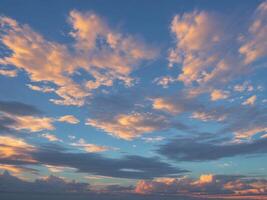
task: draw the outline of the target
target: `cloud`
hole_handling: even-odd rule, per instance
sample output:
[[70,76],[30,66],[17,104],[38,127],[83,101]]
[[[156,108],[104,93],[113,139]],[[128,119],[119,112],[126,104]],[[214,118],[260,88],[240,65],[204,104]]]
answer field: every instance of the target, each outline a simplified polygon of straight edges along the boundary
[[63,141],[61,140],[59,138],[58,139],[56,135],[51,134],[47,133],[43,133],[42,135],[41,133],[41,137],[45,138],[52,142],[57,141]]
[[196,111],[198,112],[193,112],[191,118],[197,119],[203,121],[220,121],[218,122],[225,120],[226,116],[222,115],[221,116],[217,114],[219,113],[213,112],[215,113],[210,112],[212,113],[200,112],[202,111]]
[[161,136],[157,136],[155,137],[144,137],[142,138],[145,142],[150,143],[163,141],[163,140],[166,138]]
[[27,85],[31,90],[38,91],[45,93],[48,93],[56,91],[55,90],[55,89],[50,87],[44,86],[41,87],[36,85],[28,84]]
[[144,134],[152,132],[158,130],[162,130],[168,127],[168,123],[164,117],[165,116],[156,115],[148,113],[135,113],[131,114],[121,114],[116,116],[112,119],[108,120],[98,119],[88,119],[85,125],[89,125],[100,129],[116,137],[121,138],[126,140],[130,140],[134,138],[139,137]]
[[210,141],[197,141],[197,138],[193,139],[181,138],[170,140],[165,144],[160,145],[157,152],[171,159],[178,161],[200,161],[215,160],[228,157],[247,155],[256,154],[262,154],[267,153],[267,147],[266,149],[267,140],[265,138],[242,143],[226,143],[222,144],[212,140]]
[[[190,84],[194,81],[199,83],[205,81],[212,73],[212,71],[209,73],[208,74],[209,66],[214,65],[219,62],[219,52],[214,50],[216,48],[220,48],[220,46],[225,39],[223,33],[223,28],[217,23],[218,16],[213,15],[203,11],[201,12],[195,11],[191,13],[186,13],[182,15],[176,15],[173,19],[171,25],[171,30],[175,37],[176,41],[176,48],[170,49],[169,58],[169,66],[172,66],[177,63],[182,63],[182,72],[179,76],[179,80],[184,82],[186,85]],[[213,71],[216,70],[218,69],[216,67]]]
[[90,185],[86,183],[81,183],[73,181],[67,181],[59,177],[58,177],[51,175],[48,177],[37,179],[33,182],[30,182],[22,180],[16,177],[11,175],[6,171],[6,172],[0,175],[0,183],[2,191],[3,192],[25,192],[29,193],[38,192],[53,194],[54,193],[63,193],[61,192],[68,193],[89,192],[90,190]]
[[266,20],[267,14],[267,2],[263,1],[258,7],[255,12],[254,15],[253,20],[249,28],[248,33],[249,34],[244,35],[240,38],[242,45],[239,49],[240,55],[241,53],[244,57],[244,63],[248,64],[252,63],[261,58],[262,58],[267,55],[266,39],[267,35],[267,24]]
[[254,88],[252,84],[248,84],[250,83],[246,81],[242,84],[238,84],[234,86],[234,91],[238,92],[242,92],[246,91],[250,92],[254,90]]
[[[91,95],[91,91],[102,86],[112,86],[115,80],[120,80],[127,86],[131,85],[132,79],[129,74],[136,68],[141,61],[153,59],[156,55],[156,51],[134,37],[130,35],[125,35],[119,32],[112,30],[102,18],[91,12],[85,12],[71,11],[69,15],[69,20],[72,30],[70,36],[74,38],[75,42],[69,46],[46,40],[42,35],[34,31],[27,25],[22,25],[10,18],[6,17],[1,17],[0,24],[2,31],[0,37],[2,44],[12,53],[0,59],[0,64],[5,65],[11,65],[26,72],[32,82],[38,82],[42,84],[41,86],[28,85],[31,89],[43,92],[54,92],[61,98],[57,99],[51,99],[52,103],[63,105],[74,105],[79,106],[83,105],[86,97]],[[72,76],[82,69],[93,77],[91,80],[87,80],[80,74],[83,84],[79,84],[73,80]],[[44,84],[53,83],[54,87],[49,87]],[[5,72],[6,76],[11,73]]]
[[23,116],[12,116],[16,123],[9,127],[19,131],[21,130],[25,130],[31,132],[37,132],[45,130],[54,130],[55,128],[52,123],[53,121],[53,119],[52,118],[44,117]]
[[30,164],[33,163],[35,163],[35,161],[31,156],[30,154],[37,149],[33,146],[27,143],[26,142],[25,140],[18,138],[17,138],[10,136],[0,136],[0,156],[1,164],[5,164],[7,165],[4,166],[8,167],[8,166],[14,169],[15,167],[16,166],[8,165],[7,166],[8,162],[6,163],[4,161],[4,160],[26,162]]
[[235,137],[237,140],[244,139],[250,139],[255,135],[259,133],[263,133],[267,132],[267,127],[263,127],[259,126],[260,127],[256,127],[249,129],[244,129],[237,132],[235,132]]
[[83,139],[79,139],[78,142],[70,144],[73,146],[76,146],[82,148],[84,151],[89,152],[95,153],[98,152],[103,152],[111,150],[117,150],[117,148],[105,146],[102,146],[94,144],[86,143],[87,142]]
[[267,191],[267,180],[263,179],[248,178],[240,176],[227,176],[221,175],[203,174],[196,180],[184,177],[182,178],[166,178],[156,179],[149,181],[142,180],[137,183],[135,190],[137,193],[146,194],[159,194],[163,195],[178,194],[189,194],[191,197],[195,194],[201,197],[201,195],[221,194],[244,195],[265,195]]
[[[266,2],[262,2],[258,7],[253,15],[252,20],[248,33],[242,34],[244,29],[240,28],[248,25],[245,23],[236,28],[232,28],[234,19],[213,12],[197,10],[175,15],[172,20],[170,27],[171,32],[174,37],[175,46],[169,49],[168,57],[169,67],[176,65],[181,66],[181,73],[176,77],[172,77],[167,75],[163,78],[155,79],[165,87],[171,83],[181,81],[185,86],[184,90],[190,95],[194,94],[196,96],[205,93],[209,93],[215,90],[224,90],[226,83],[231,84],[233,80],[244,75],[249,74],[260,68],[264,67],[264,65],[258,65],[253,67],[250,65],[266,55],[267,51],[265,41],[267,31],[266,20]],[[225,99],[229,94],[219,95]]]
[[190,112],[188,111],[194,110],[202,106],[195,100],[191,98],[186,97],[182,94],[178,94],[177,96],[170,96],[160,97],[152,99],[152,105],[153,109],[158,110],[165,111],[163,112],[174,114],[174,115],[181,114],[185,112]]
[[250,97],[243,102],[242,105],[254,105],[255,101],[256,102],[257,97],[258,96],[254,95]]
[[229,96],[229,92],[220,90],[213,90],[211,94],[211,99],[212,101],[216,101],[222,99],[227,99]]
[[187,172],[186,170],[180,169],[161,161],[156,157],[149,158],[140,156],[127,156],[119,158],[113,158],[103,157],[102,155],[94,153],[79,153],[69,152],[63,149],[58,150],[54,147],[49,146],[41,148],[37,151],[32,152],[31,156],[41,164],[44,165],[62,166],[67,167],[74,168],[78,170],[78,172],[91,173],[96,175],[131,179],[150,178],[164,176],[170,176],[174,174],[178,174]]
[[79,123],[79,120],[75,117],[72,115],[66,115],[64,116],[63,116],[57,119],[57,121],[64,122],[72,124],[76,124]]
[[183,112],[185,108],[184,109],[184,105],[178,104],[176,104],[176,105],[166,99],[161,98],[157,98],[153,100],[153,105],[152,103],[153,108],[157,110],[161,110],[176,114],[182,113]]
[[16,77],[17,75],[17,71],[15,70],[10,70],[0,69],[0,75],[6,76],[9,77]]
[[155,78],[153,82],[154,82],[158,85],[160,85],[164,88],[168,88],[170,84],[175,82],[178,81],[177,79],[170,76],[163,76],[161,77]]
[[0,101],[0,112],[3,112],[16,115],[37,115],[42,114],[42,113],[39,109],[34,106],[26,104],[20,102],[10,101]]
[[34,106],[18,102],[6,101],[0,101],[0,131],[3,132],[16,132],[20,131],[37,132],[45,130],[54,130],[55,128],[53,124],[54,120],[53,118],[46,117],[42,116],[38,116],[43,113],[42,112]]

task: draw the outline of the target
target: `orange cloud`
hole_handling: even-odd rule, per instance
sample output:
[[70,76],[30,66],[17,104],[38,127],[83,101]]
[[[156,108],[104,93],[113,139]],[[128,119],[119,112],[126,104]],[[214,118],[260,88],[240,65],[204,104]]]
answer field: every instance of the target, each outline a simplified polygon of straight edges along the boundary
[[5,158],[17,160],[25,161],[34,163],[35,162],[31,157],[29,154],[31,152],[35,150],[35,147],[27,143],[22,139],[17,138],[9,136],[0,136],[0,158]]
[[215,197],[220,197],[227,193],[226,197],[236,196],[247,195],[265,195],[267,191],[267,181],[264,179],[255,179],[225,176],[214,175],[210,174],[202,175],[196,180],[184,177],[185,178],[160,178],[149,181],[142,180],[137,183],[135,190],[136,193],[143,194],[162,194],[160,195],[169,194],[186,195],[193,196],[198,195],[199,198],[203,195],[207,197],[212,194]]
[[[0,17],[0,24],[2,31],[0,37],[1,42],[13,53],[0,59],[0,64],[5,65],[11,65],[26,72],[29,76],[32,82],[39,82],[43,84],[49,82],[54,84],[54,87],[28,85],[30,89],[45,92],[54,92],[61,98],[57,99],[51,99],[52,103],[63,105],[73,105],[80,106],[84,104],[84,99],[91,94],[91,90],[99,88],[101,86],[112,86],[114,80],[119,80],[128,86],[132,84],[133,78],[130,77],[130,73],[136,68],[140,61],[153,59],[156,55],[156,51],[130,35],[125,35],[115,31],[110,28],[105,21],[94,13],[86,12],[70,11],[69,21],[73,30],[70,35],[75,39],[75,44],[68,46],[54,42],[48,41],[41,35],[33,30],[27,25],[21,25],[12,19],[5,17]],[[87,73],[93,76],[93,80],[84,80],[82,84],[78,84],[72,79],[72,75],[77,73],[80,68],[84,69]],[[107,42],[100,47],[96,43],[100,37]],[[13,72],[1,70],[1,75],[13,76]]]
[[104,152],[110,150],[117,150],[117,148],[110,147],[97,145],[95,144],[85,143],[87,142],[83,139],[81,139],[76,143],[72,143],[73,147],[74,146],[80,147],[87,152],[93,153],[100,152]]
[[75,117],[72,115],[67,115],[63,116],[57,119],[59,120],[56,121],[64,122],[72,124],[76,124],[79,123],[79,120]]
[[42,134],[41,133],[41,137],[48,139],[48,140],[53,142],[56,141],[63,141],[61,140],[58,138],[56,138],[58,137],[52,134],[46,133]]
[[32,132],[38,132],[44,130],[53,130],[55,129],[52,123],[53,121],[53,119],[52,118],[44,117],[24,116],[13,116],[13,117],[16,122],[15,124],[10,125],[10,128],[12,128],[16,130],[26,130]]
[[243,102],[242,105],[254,105],[255,101],[256,103],[257,97],[258,96],[254,95],[250,97]]
[[160,130],[164,128],[164,122],[167,120],[162,116],[156,116],[148,114],[137,113],[133,113],[128,115],[124,114],[119,115],[109,121],[100,119],[88,119],[85,125],[89,125],[100,129],[116,137],[128,140],[138,137],[146,133],[148,133],[152,132],[156,130]]
[[228,98],[229,96],[229,92],[215,89],[215,90],[212,91],[211,96],[211,100],[214,101],[215,101]]
[[240,54],[241,54],[245,57],[244,62],[245,64],[249,64],[267,55],[267,47],[266,43],[267,31],[267,24],[265,19],[267,18],[267,1],[263,1],[258,7],[256,11],[254,16],[255,16],[253,21],[249,28],[249,32],[248,35],[241,37],[242,46],[239,49]]

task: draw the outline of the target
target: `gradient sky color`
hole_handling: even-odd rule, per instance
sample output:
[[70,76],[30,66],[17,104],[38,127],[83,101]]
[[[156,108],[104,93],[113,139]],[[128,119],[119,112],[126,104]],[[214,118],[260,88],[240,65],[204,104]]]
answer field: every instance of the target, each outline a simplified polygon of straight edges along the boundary
[[[0,190],[15,194],[22,191],[12,191],[12,185],[16,184],[23,185],[22,190],[29,193],[29,188],[41,192],[85,193],[93,198],[98,193],[122,195],[124,199],[149,199],[153,195],[160,194],[171,200],[174,196],[184,195],[189,198],[222,198],[226,196],[233,198],[265,198],[267,194],[267,94],[267,1],[238,0],[214,1],[210,0],[192,1],[124,1],[120,0],[64,1],[2,0],[0,4],[0,172]],[[98,199],[107,199],[105,195]],[[51,189],[51,185],[57,189]]]

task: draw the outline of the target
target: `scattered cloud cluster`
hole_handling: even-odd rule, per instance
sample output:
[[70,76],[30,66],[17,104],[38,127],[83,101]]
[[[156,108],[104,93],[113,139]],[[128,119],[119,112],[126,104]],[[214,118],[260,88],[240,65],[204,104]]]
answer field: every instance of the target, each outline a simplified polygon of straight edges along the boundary
[[[68,20],[72,29],[70,35],[75,41],[73,45],[69,46],[46,40],[42,35],[34,31],[27,25],[22,25],[10,18],[6,17],[1,17],[0,21],[1,31],[0,39],[2,44],[10,50],[11,54],[0,59],[0,65],[11,65],[15,67],[19,70],[23,70],[29,75],[30,79],[33,83],[41,83],[41,86],[30,84],[27,86],[34,90],[42,92],[55,92],[60,98],[50,100],[56,104],[65,105],[73,105],[82,106],[86,97],[90,95],[92,90],[99,88],[101,86],[112,86],[115,80],[119,80],[129,87],[134,79],[130,77],[130,73],[135,69],[140,61],[153,59],[156,54],[156,51],[130,35],[126,35],[111,29],[103,19],[95,14],[90,12],[85,12],[71,11]],[[72,75],[79,73],[79,70],[83,70],[93,78],[88,80],[81,76],[83,80],[84,84],[80,84],[74,81]],[[1,75],[6,75],[12,77],[16,75],[15,71],[1,69]],[[48,86],[44,83],[50,83],[54,86]]]
[[236,195],[253,195],[266,194],[267,190],[267,181],[264,179],[260,179],[250,178],[239,176],[215,175],[210,174],[206,174],[200,176],[198,180],[193,179],[185,177],[179,178],[161,178],[148,181],[143,180],[138,182],[135,189],[136,193],[147,194],[183,194],[189,194],[193,196],[194,194],[201,195],[221,194]]

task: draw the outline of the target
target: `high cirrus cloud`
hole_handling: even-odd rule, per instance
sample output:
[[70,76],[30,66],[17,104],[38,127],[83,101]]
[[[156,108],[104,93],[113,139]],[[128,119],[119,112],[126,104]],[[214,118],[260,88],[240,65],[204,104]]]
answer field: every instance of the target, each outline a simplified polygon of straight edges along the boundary
[[[74,38],[75,41],[73,45],[68,46],[55,42],[46,40],[42,35],[36,32],[27,25],[22,25],[10,18],[6,17],[1,17],[0,21],[1,31],[0,39],[2,44],[12,52],[8,55],[0,59],[0,65],[11,65],[20,70],[24,70],[29,76],[32,82],[38,82],[43,84],[43,86],[30,85],[30,88],[43,92],[47,92],[48,90],[41,88],[49,88],[44,83],[51,83],[55,86],[48,91],[54,92],[61,98],[57,99],[51,99],[51,101],[57,104],[83,106],[85,97],[89,96],[92,90],[102,86],[111,86],[115,80],[119,80],[129,86],[133,83],[130,74],[138,65],[143,60],[153,59],[156,54],[155,50],[146,46],[143,42],[139,41],[131,35],[123,34],[110,28],[106,22],[102,18],[91,12],[85,12],[71,11],[68,20],[72,28],[70,36]],[[84,70],[94,78],[88,80],[84,79],[83,84],[76,83],[71,76],[77,73],[80,68]],[[2,70],[2,75],[12,76],[12,74]]]

